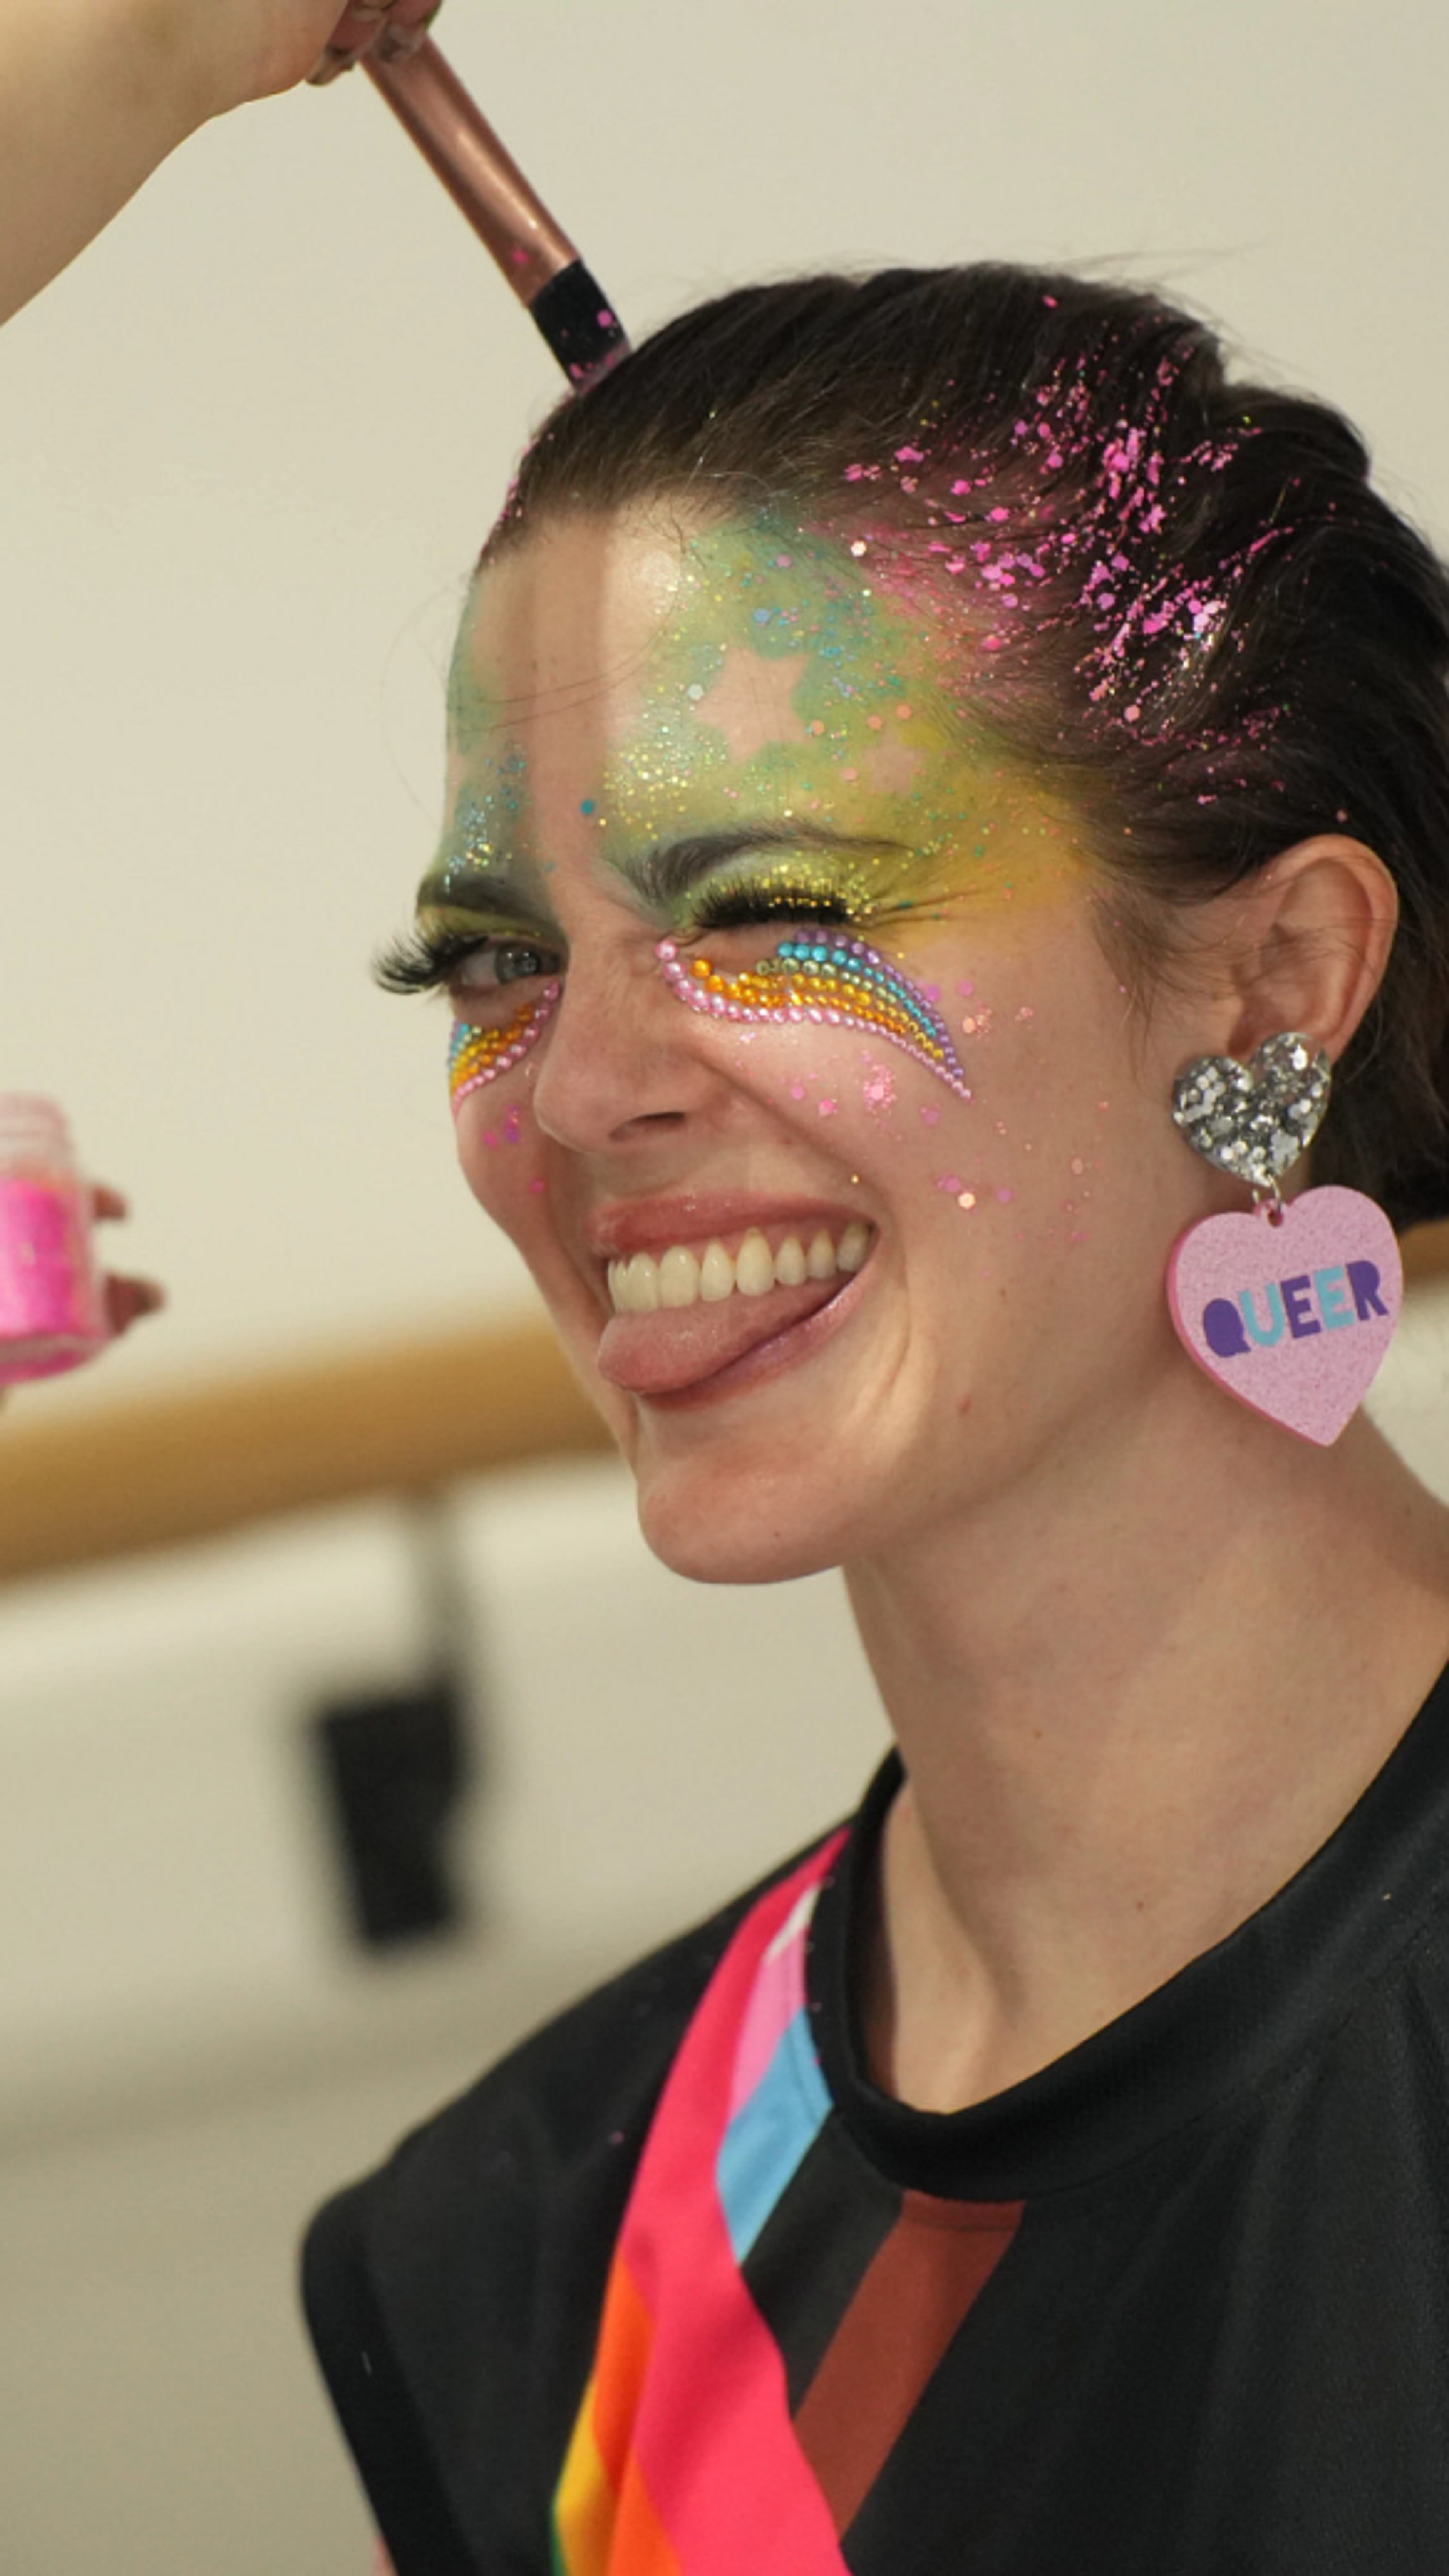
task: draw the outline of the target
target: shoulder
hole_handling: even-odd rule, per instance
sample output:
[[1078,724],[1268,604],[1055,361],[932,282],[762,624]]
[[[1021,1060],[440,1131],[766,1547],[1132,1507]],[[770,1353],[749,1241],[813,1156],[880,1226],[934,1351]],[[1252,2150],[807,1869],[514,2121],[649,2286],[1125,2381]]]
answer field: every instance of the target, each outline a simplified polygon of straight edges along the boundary
[[735,1932],[758,1902],[801,1862],[798,1854],[731,1904],[589,1995],[522,2043],[476,2084],[406,2137],[380,2169],[329,2201],[310,2225],[303,2252],[303,2296],[318,2358],[400,2576],[425,2568],[430,2576],[534,2576],[550,2492],[588,2370],[610,2256],[654,2109],[692,2016]]

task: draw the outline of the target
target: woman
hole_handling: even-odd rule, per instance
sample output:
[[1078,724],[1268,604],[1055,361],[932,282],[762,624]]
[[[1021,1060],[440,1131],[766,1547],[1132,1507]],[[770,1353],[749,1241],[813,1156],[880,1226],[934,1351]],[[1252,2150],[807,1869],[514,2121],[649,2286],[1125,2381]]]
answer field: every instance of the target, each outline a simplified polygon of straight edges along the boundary
[[[1378,1310],[1328,1267],[1283,1279],[1328,1055],[1336,1093],[1311,1158],[1314,1187],[1373,1192],[1397,1226],[1445,1208],[1449,953],[1449,589],[1428,551],[1370,490],[1354,435],[1325,408],[1226,381],[1210,334],[1151,297],[1017,269],[972,269],[758,288],[683,317],[544,427],[481,561],[456,648],[445,834],[386,982],[448,992],[459,1152],[470,1187],[519,1245],[637,1476],[644,1532],[669,1564],[702,1580],[776,1580],[841,1563],[898,1748],[850,1826],[530,2042],[314,2224],[306,2266],[313,2331],[400,2576],[796,2576],[971,2568],[973,2576],[1421,2570],[1449,2562],[1445,1847],[1449,1528],[1360,1413],[1334,1442],[1297,1436],[1174,1334],[1163,1282],[1184,1231],[1267,1200],[1256,1333],[1331,1370]],[[1237,1083],[1269,1160],[1202,1132],[1203,1058],[1250,1064]]]

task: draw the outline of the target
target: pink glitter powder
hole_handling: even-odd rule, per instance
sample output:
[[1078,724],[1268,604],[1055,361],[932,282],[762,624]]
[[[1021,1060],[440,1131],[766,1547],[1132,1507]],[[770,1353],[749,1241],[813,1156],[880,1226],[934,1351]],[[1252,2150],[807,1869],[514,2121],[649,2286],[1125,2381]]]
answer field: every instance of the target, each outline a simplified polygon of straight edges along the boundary
[[52,1103],[25,1095],[0,1096],[0,1384],[66,1371],[92,1356],[109,1337],[102,1283],[93,1259],[88,1196],[75,1169],[63,1117]]

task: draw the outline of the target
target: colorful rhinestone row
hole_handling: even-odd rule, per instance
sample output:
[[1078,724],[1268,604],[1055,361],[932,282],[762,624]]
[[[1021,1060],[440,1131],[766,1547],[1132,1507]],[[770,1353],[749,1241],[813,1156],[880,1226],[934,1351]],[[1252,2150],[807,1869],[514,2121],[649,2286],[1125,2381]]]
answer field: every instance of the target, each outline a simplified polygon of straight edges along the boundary
[[455,1113],[469,1094],[512,1069],[536,1043],[557,1005],[560,987],[556,980],[522,1003],[508,1022],[494,1028],[461,1022],[454,1025],[449,1048],[449,1085],[451,1105]]
[[972,1095],[945,1023],[918,988],[863,941],[840,933],[783,939],[772,956],[735,973],[722,973],[704,956],[682,963],[675,941],[662,940],[655,952],[677,997],[694,1009],[729,1021],[780,1024],[810,1023],[851,1028],[881,1037],[902,1048],[965,1100]]

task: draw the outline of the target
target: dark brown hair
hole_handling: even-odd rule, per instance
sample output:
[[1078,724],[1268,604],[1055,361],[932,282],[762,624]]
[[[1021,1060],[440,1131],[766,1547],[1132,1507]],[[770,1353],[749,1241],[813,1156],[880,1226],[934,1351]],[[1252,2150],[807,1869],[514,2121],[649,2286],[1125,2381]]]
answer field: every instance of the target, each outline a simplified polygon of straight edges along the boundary
[[1449,577],[1422,538],[1369,487],[1364,445],[1342,416],[1319,402],[1229,380],[1215,334],[1150,294],[1012,266],[981,266],[801,280],[737,291],[674,319],[583,397],[566,400],[532,444],[489,551],[508,545],[541,517],[684,494],[725,515],[783,504],[957,594],[973,649],[963,673],[974,707],[1014,751],[1060,768],[1106,865],[1119,929],[1162,953],[1164,906],[1184,907],[1239,883],[1300,838],[1345,830],[1378,851],[1398,885],[1402,921],[1382,989],[1341,1066],[1313,1170],[1377,1195],[1400,1227],[1449,1210]]

